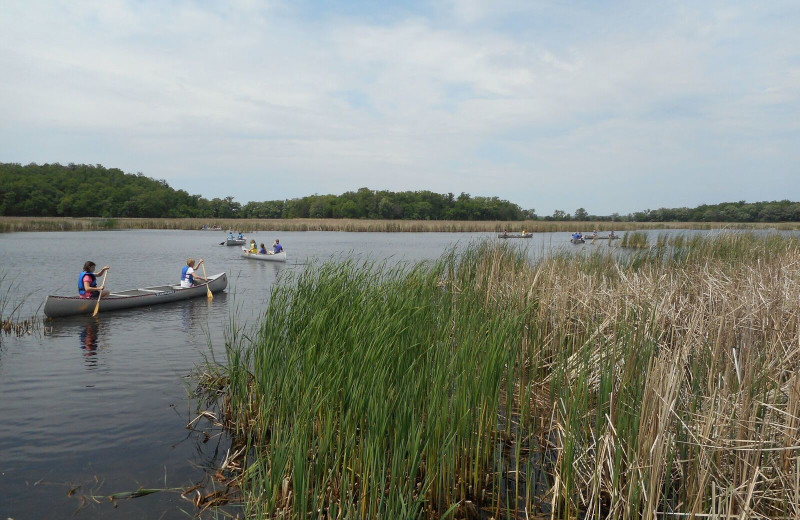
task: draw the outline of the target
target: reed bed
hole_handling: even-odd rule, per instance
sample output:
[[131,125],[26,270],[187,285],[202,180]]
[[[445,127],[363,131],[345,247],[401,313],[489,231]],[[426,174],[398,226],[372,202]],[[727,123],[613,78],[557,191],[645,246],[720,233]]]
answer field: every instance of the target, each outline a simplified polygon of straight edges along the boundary
[[633,230],[688,229],[704,230],[717,229],[765,229],[800,230],[800,223],[713,223],[679,222],[658,223],[618,222],[532,221],[509,222],[487,221],[370,220],[362,219],[217,219],[195,218],[81,218],[31,217],[0,217],[0,232],[61,231],[78,231],[132,229],[155,229],[198,230],[204,227],[220,226],[219,233],[225,233],[229,230],[239,230],[244,232],[265,231],[337,231],[360,232],[497,232],[519,232],[523,230],[530,232],[572,232],[580,230],[617,231]]
[[315,266],[276,287],[260,328],[252,336],[234,335],[227,345],[227,363],[207,367],[203,388],[218,399],[221,420],[231,433],[238,462],[233,478],[243,491],[247,518],[526,518],[543,515],[555,518],[799,518],[800,506],[800,241],[777,236],[728,233],[709,238],[694,237],[623,255],[603,247],[586,254],[560,253],[531,263],[521,250],[506,244],[484,244],[406,269],[347,262]]
[[[622,238],[620,243],[620,247],[627,248],[636,248],[641,249],[649,247],[648,236],[646,232],[638,231],[625,233]],[[659,246],[666,239],[662,234],[659,238]]]

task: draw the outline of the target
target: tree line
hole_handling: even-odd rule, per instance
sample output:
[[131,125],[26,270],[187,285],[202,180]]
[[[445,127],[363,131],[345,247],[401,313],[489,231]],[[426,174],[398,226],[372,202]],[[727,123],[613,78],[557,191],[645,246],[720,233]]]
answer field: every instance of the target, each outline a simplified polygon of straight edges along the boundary
[[375,191],[365,188],[338,195],[315,195],[285,200],[252,201],[242,205],[231,197],[209,199],[170,187],[166,181],[149,178],[140,173],[127,174],[116,168],[109,169],[99,165],[82,165],[0,163],[0,216],[172,218],[260,218],[281,219],[304,218],[404,219],[423,220],[491,220],[514,221],[536,218],[532,210],[524,210],[516,204],[494,197],[474,197],[468,194],[440,194],[427,191]]
[[767,201],[750,203],[743,201],[701,205],[694,208],[683,207],[679,208],[660,208],[656,210],[649,209],[624,215],[616,213],[606,216],[591,215],[583,208],[578,208],[572,215],[561,210],[555,210],[552,216],[545,216],[544,220],[566,221],[570,220],[581,221],[657,222],[800,222],[800,203],[787,200]]
[[170,187],[166,181],[149,178],[140,173],[127,174],[116,168],[106,168],[101,165],[0,163],[0,216],[172,218],[256,218],[263,219],[330,218],[431,220],[475,220],[517,221],[524,220],[662,222],[771,222],[800,221],[800,203],[787,200],[749,203],[742,201],[699,206],[695,208],[663,208],[634,212],[629,214],[591,215],[582,207],[571,214],[559,209],[549,216],[538,217],[533,209],[522,209],[519,205],[494,197],[474,197],[466,193],[456,196],[452,193],[440,194],[428,191],[412,191],[396,192],[363,188],[338,195],[314,195],[284,200],[252,201],[242,205],[231,197],[209,199]]

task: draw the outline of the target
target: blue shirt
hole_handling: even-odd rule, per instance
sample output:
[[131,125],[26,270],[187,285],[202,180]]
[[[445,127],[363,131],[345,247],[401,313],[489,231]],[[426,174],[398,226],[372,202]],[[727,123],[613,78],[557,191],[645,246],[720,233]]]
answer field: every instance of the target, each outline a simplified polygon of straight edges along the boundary
[[274,253],[278,253],[282,251],[282,245],[279,243],[278,243],[274,245],[273,250]]

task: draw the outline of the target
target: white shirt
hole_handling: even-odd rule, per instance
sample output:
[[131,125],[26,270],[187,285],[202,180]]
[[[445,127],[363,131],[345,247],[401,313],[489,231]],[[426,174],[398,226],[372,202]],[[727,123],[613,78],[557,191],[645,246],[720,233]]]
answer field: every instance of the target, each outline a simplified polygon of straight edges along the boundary
[[182,288],[190,288],[193,286],[192,285],[189,281],[189,276],[194,274],[194,270],[192,267],[188,267],[187,271],[186,272],[186,278],[182,279],[180,284]]

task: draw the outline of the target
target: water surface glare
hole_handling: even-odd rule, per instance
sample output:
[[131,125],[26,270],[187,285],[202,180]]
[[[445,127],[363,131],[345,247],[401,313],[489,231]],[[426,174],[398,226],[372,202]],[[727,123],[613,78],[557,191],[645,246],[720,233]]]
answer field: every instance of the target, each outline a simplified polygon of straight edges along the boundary
[[[65,518],[77,512],[77,518],[185,518],[196,513],[193,505],[175,493],[159,493],[118,503],[117,510],[108,502],[81,507],[81,501],[66,494],[76,486],[79,494],[105,495],[138,489],[189,487],[203,479],[202,467],[225,457],[214,440],[206,444],[184,427],[194,416],[193,404],[188,400],[189,373],[209,355],[224,359],[224,332],[233,316],[239,322],[255,323],[266,304],[272,285],[284,271],[305,269],[305,263],[352,255],[393,263],[436,258],[453,245],[467,246],[482,238],[496,239],[495,233],[441,233],[258,232],[251,237],[269,246],[278,237],[290,255],[287,264],[251,261],[240,257],[240,248],[220,246],[225,233],[198,231],[128,231],[0,234],[0,276],[6,275],[0,298],[11,284],[6,311],[20,303],[19,316],[26,317],[40,311],[46,294],[76,294],[78,274],[86,259],[111,268],[106,286],[112,290],[177,283],[186,257],[205,258],[208,274],[228,272],[229,288],[210,302],[205,298],[86,317],[65,318],[48,322],[49,334],[22,337],[0,337],[0,518]],[[558,247],[591,249],[587,246],[570,246],[568,233],[536,234],[531,240],[516,240],[534,255]],[[606,241],[593,247],[608,246]]]

